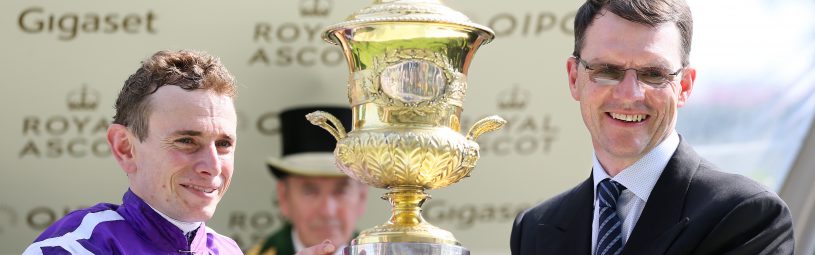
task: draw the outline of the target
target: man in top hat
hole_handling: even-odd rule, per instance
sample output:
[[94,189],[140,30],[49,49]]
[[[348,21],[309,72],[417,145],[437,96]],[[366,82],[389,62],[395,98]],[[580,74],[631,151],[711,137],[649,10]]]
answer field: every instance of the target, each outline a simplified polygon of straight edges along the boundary
[[289,255],[304,251],[308,247],[332,250],[338,253],[356,236],[354,230],[356,221],[364,214],[368,187],[345,175],[335,166],[333,152],[337,141],[327,132],[306,120],[305,115],[317,110],[328,112],[339,118],[345,127],[351,127],[351,110],[347,108],[327,107],[306,107],[283,111],[280,115],[282,139],[282,157],[272,157],[266,163],[273,176],[277,179],[276,192],[279,209],[288,222],[280,229],[246,252],[250,255]]

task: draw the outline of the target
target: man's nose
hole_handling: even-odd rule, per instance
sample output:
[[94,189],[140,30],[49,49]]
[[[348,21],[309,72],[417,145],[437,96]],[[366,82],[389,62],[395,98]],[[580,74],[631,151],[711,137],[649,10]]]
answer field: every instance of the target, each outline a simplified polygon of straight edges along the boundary
[[614,88],[614,96],[617,98],[632,101],[638,101],[644,99],[644,86],[648,86],[641,83],[638,79],[637,74],[635,70],[627,70],[624,75],[622,80]]
[[321,205],[319,209],[319,211],[322,215],[329,216],[335,216],[339,206],[339,201],[334,197],[330,195],[325,195],[321,200]]
[[214,143],[202,148],[199,152],[199,161],[196,165],[196,170],[198,173],[210,176],[216,176],[220,175],[222,167],[222,160],[220,155],[215,144]]

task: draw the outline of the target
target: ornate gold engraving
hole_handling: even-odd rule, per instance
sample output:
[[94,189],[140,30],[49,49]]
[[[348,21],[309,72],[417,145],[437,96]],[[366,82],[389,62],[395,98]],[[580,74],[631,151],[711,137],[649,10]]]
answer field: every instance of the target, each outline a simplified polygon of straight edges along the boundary
[[314,112],[306,117],[313,123],[329,131],[338,141],[335,151],[338,169],[365,184],[390,190],[383,198],[392,204],[392,214],[389,221],[382,225],[363,231],[353,244],[396,242],[459,244],[451,233],[427,223],[421,215],[421,205],[430,196],[424,191],[451,185],[470,175],[479,157],[479,147],[475,140],[483,133],[500,129],[506,121],[494,115],[478,121],[465,136],[460,133],[460,116],[467,87],[467,69],[477,48],[491,40],[494,36],[490,29],[473,23],[464,15],[443,5],[437,0],[376,0],[374,5],[356,13],[346,21],[329,27],[324,36],[327,41],[341,45],[349,64],[348,97],[354,113],[352,131],[347,133],[335,118],[324,112]]

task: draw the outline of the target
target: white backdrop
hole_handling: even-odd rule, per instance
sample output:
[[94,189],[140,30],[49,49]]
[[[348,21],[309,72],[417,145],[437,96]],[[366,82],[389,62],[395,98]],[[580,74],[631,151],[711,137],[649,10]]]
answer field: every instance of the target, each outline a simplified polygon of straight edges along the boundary
[[[240,84],[237,106],[239,113],[239,138],[233,184],[209,225],[221,233],[231,236],[245,249],[282,225],[279,214],[272,204],[274,180],[263,165],[266,157],[281,153],[276,113],[287,107],[317,104],[348,105],[345,87],[347,68],[338,48],[323,42],[319,36],[325,26],[344,20],[348,15],[372,2],[367,0],[213,1],[142,1],[41,0],[37,1],[0,1],[1,69],[2,75],[0,149],[0,254],[17,254],[52,222],[71,210],[103,202],[119,203],[127,185],[125,176],[108,153],[104,132],[113,115],[112,106],[123,81],[138,68],[140,60],[161,49],[200,49],[219,56]],[[557,193],[587,177],[590,170],[590,144],[575,103],[568,94],[564,64],[572,49],[572,20],[579,1],[449,1],[445,3],[469,15],[474,21],[494,28],[498,38],[478,51],[471,67],[462,128],[466,130],[473,121],[486,115],[499,114],[510,122],[504,130],[481,137],[482,157],[471,178],[447,188],[431,191],[433,199],[424,205],[426,218],[432,223],[449,230],[475,254],[507,254],[510,225],[517,212]],[[358,226],[361,230],[386,221],[389,208],[387,203],[376,198],[385,191],[372,189],[367,213]]]

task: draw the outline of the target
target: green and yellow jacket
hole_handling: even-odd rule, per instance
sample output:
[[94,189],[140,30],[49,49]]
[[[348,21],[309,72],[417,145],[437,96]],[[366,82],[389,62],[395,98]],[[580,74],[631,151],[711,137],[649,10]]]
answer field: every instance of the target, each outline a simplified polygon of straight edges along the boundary
[[[295,255],[294,244],[292,238],[292,233],[293,227],[290,223],[286,223],[282,228],[251,248],[245,252],[245,255]],[[355,231],[352,235],[355,237],[360,233]]]
[[245,253],[247,255],[295,255],[293,240],[292,239],[292,225],[288,222],[279,230],[263,241],[254,246]]

